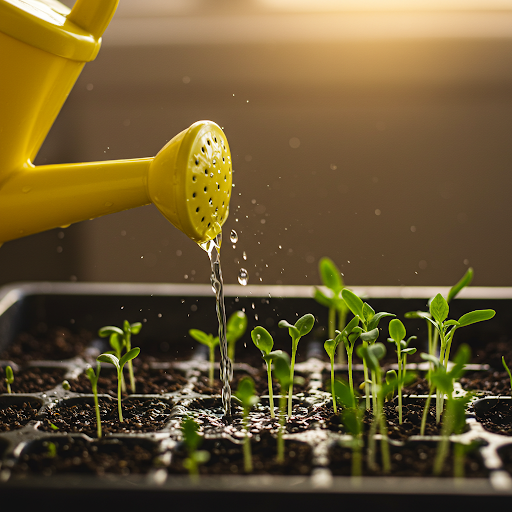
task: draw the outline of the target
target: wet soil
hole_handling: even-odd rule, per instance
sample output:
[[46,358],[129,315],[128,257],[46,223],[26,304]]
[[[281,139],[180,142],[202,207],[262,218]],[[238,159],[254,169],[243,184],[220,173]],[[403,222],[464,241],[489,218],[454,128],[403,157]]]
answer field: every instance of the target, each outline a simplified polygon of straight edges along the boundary
[[[285,460],[283,464],[276,463],[277,446],[276,441],[269,433],[263,433],[257,442],[252,441],[251,446],[254,474],[285,475],[310,475],[312,468],[312,450],[308,444],[285,440]],[[224,439],[219,440],[205,440],[199,449],[210,451],[210,459],[204,464],[200,466],[199,471],[201,475],[207,475],[244,474],[243,446]],[[170,474],[184,474],[189,472],[183,466],[183,462],[187,456],[186,448],[182,447],[177,451],[169,469]]]
[[[61,368],[28,367],[14,372],[14,381],[11,385],[11,393],[32,393],[43,392],[51,389],[62,383],[67,369]],[[0,368],[0,393],[7,393],[5,378],[5,368]]]
[[492,370],[487,371],[479,371],[467,372],[460,380],[461,386],[467,390],[475,390],[485,392],[482,394],[496,396],[503,395],[510,396],[511,394],[510,379],[506,371]]
[[32,420],[35,420],[38,412],[38,407],[35,403],[28,401],[17,404],[15,403],[11,403],[7,400],[3,400],[0,404],[0,432],[12,431],[23,427]]
[[85,349],[89,344],[93,337],[90,332],[84,331],[79,334],[75,334],[66,328],[58,327],[43,332],[31,333],[24,332],[20,334],[11,346],[6,350],[0,352],[0,360],[12,361],[19,364],[29,361],[44,360],[54,360],[58,361],[70,359],[83,354]]
[[[388,476],[415,477],[428,477],[433,476],[433,468],[437,447],[436,443],[422,442],[415,442],[398,447],[390,446],[391,458],[391,471]],[[343,476],[351,476],[352,453],[350,449],[336,444],[330,451],[331,462],[329,467],[334,475]],[[465,456],[465,476],[471,478],[487,478],[489,473],[480,457],[476,451],[472,451]],[[379,469],[372,470],[368,468],[366,449],[362,451],[363,476],[383,476],[381,462],[379,441],[377,445],[377,455],[376,459]],[[453,452],[446,459],[440,477],[453,477]]]
[[[168,400],[128,398],[122,401],[123,423],[119,421],[117,400],[99,399],[102,428],[103,433],[140,432],[152,432],[160,430],[166,426],[172,405]],[[48,432],[84,433],[94,438],[97,434],[96,415],[92,397],[81,399],[70,399],[46,411],[38,429]]]
[[13,468],[14,474],[39,474],[45,476],[74,473],[103,475],[107,473],[123,475],[146,473],[153,468],[158,454],[157,445],[146,440],[136,440],[102,439],[91,442],[82,438],[74,437],[54,438],[33,442],[23,451],[18,461]]
[[481,423],[485,430],[495,433],[508,436],[512,436],[512,401],[508,400],[495,400],[494,402],[487,411],[475,411],[477,420]]
[[[159,394],[175,392],[180,390],[187,382],[182,372],[174,369],[151,369],[147,363],[143,363],[136,366],[134,371],[135,377],[136,393],[141,394]],[[102,367],[98,383],[98,394],[107,394],[117,398],[117,393],[118,383],[116,370],[112,367]],[[92,392],[91,384],[88,378],[85,374],[81,374],[77,379],[70,380],[70,388],[71,392],[91,394]],[[128,369],[125,366],[124,375],[127,388],[131,393]]]

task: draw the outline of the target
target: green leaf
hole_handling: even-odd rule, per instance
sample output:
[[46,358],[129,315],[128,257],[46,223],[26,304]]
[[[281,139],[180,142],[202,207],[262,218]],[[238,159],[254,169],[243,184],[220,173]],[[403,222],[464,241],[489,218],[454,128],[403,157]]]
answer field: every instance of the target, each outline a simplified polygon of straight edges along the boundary
[[123,330],[125,334],[131,332],[130,327],[130,322],[129,324],[128,320],[124,320],[123,325]]
[[298,331],[301,337],[309,333],[312,329],[314,325],[315,319],[312,314],[307,314],[296,320],[295,327]]
[[344,407],[351,408],[355,408],[355,398],[349,386],[345,381],[336,379],[334,381],[334,393],[338,403],[339,403]]
[[285,320],[281,320],[277,325],[281,328],[288,328],[289,334],[294,341],[300,338],[300,334],[299,330],[295,327],[296,326],[289,323],[289,322]]
[[360,319],[357,315],[355,317],[351,319],[345,327],[342,332],[342,335],[347,336],[353,331],[356,326],[358,326]]
[[140,347],[135,347],[122,356],[122,357],[119,362],[120,367],[122,368],[126,363],[127,362],[135,358],[139,355],[140,351]]
[[208,334],[200,330],[196,329],[190,329],[189,331],[189,335],[197,341],[209,347],[211,347],[213,343],[214,339],[212,334]]
[[234,343],[243,336],[247,328],[248,320],[246,314],[242,311],[235,311],[229,318],[227,322],[227,330],[226,335],[228,343]]
[[193,452],[199,447],[203,440],[202,436],[198,434],[199,426],[192,418],[186,418],[182,423],[181,427],[181,431],[183,436],[183,440],[189,451]]
[[452,326],[460,326],[459,322],[455,320],[449,320],[444,322],[445,327]]
[[362,341],[366,341],[367,342],[372,343],[378,338],[379,334],[379,330],[380,329],[376,328],[368,332],[361,332],[360,337]]
[[208,451],[204,450],[198,450],[194,452],[193,457],[196,463],[199,464],[203,464],[209,461],[210,457],[210,453]]
[[142,327],[142,323],[138,322],[130,324],[130,330],[132,334],[137,335],[140,331]]
[[13,372],[12,367],[8,365],[8,366],[5,367],[5,381],[9,384],[13,384],[14,380],[14,376]]
[[264,355],[269,354],[272,350],[274,342],[272,337],[268,331],[264,328],[260,326],[256,326],[251,332],[251,337],[254,344]]
[[284,390],[288,389],[291,383],[290,376],[290,359],[287,353],[280,350],[276,350],[267,355],[272,357],[274,369],[274,374],[275,378],[279,381],[281,388]]
[[360,318],[364,318],[363,311],[363,302],[355,293],[348,289],[344,288],[341,293],[342,293],[342,297],[350,310],[355,316],[359,316]]
[[389,329],[389,333],[393,340],[398,344],[405,338],[406,334],[406,330],[403,324],[400,320],[395,318],[391,320],[388,327]]
[[459,318],[458,322],[461,327],[473,324],[482,321],[489,320],[495,316],[495,311],[491,309],[485,310],[478,310],[467,313]]
[[511,383],[511,389],[512,387],[512,376],[511,371],[507,365],[505,361],[505,359],[503,355],[502,357],[502,364],[508,375]]
[[124,336],[116,332],[111,332],[109,341],[110,345],[113,349],[116,354],[120,354],[126,344],[125,341]]
[[368,325],[368,330],[371,330],[375,328],[379,325],[381,319],[385,317],[394,317],[395,315],[390,313],[384,312],[379,312],[372,318]]
[[425,318],[425,315],[429,315],[430,314],[422,311],[409,311],[404,314],[404,317],[408,319],[416,319],[421,318],[421,319]]
[[119,363],[119,360],[115,355],[106,353],[103,353],[96,358],[97,361],[112,364],[116,367],[118,371],[120,367]]
[[449,308],[448,304],[442,295],[439,292],[434,298],[430,304],[430,314],[438,323],[442,323],[447,317],[449,312]]
[[418,349],[410,347],[412,348],[406,348],[402,350],[401,349],[401,354],[404,355],[411,355],[417,352],[417,350]]
[[386,348],[384,344],[377,342],[368,348],[371,353],[375,355],[376,359],[380,361],[386,354]]
[[375,311],[373,309],[368,303],[364,302],[363,305],[362,311],[365,322],[367,325],[369,321],[370,322],[375,315]]
[[357,354],[362,358],[363,358],[370,370],[375,371],[379,370],[379,360],[385,355],[386,351],[385,346],[381,343],[376,343],[367,347],[363,346],[359,346],[357,350]]
[[124,332],[119,328],[115,326],[105,326],[101,328],[100,328],[97,334],[101,337],[107,337],[111,335],[112,333],[116,333],[121,336],[123,336]]
[[339,270],[332,260],[326,257],[322,257],[319,262],[319,270],[320,276],[324,285],[331,290],[332,290],[335,296],[342,290],[344,286],[342,278]]
[[439,358],[430,354],[426,353],[420,353],[420,357],[425,360],[434,364],[434,367],[437,368],[440,366],[440,362]]
[[333,360],[335,356],[336,350],[339,343],[339,340],[337,343],[338,337],[335,339],[329,339],[324,342],[324,348],[330,359]]
[[360,435],[362,431],[362,419],[360,414],[358,410],[354,408],[347,408],[342,411],[342,420],[344,425],[346,429],[351,435],[355,437]]
[[352,331],[348,336],[347,338],[351,345],[353,345],[361,335],[363,331],[361,327],[357,326]]
[[470,266],[466,272],[459,282],[454,285],[450,290],[447,297],[448,304],[462,289],[470,284],[473,278],[473,270]]
[[250,377],[245,377],[240,380],[237,392],[236,391],[235,395],[241,402],[244,408],[248,409],[255,405],[259,402],[259,398],[255,394],[255,387],[253,379]]
[[326,296],[320,289],[316,288],[315,289],[314,294],[314,298],[317,302],[323,306],[328,308],[333,307],[334,303],[333,299]]

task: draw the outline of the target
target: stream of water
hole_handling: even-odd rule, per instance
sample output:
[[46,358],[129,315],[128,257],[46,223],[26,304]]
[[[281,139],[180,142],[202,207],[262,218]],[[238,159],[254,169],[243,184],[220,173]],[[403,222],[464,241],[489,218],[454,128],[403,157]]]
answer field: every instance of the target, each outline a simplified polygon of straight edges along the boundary
[[199,245],[206,251],[209,256],[211,265],[211,284],[216,297],[216,309],[219,325],[219,339],[221,355],[220,372],[220,377],[222,384],[222,402],[226,420],[230,422],[231,416],[231,391],[230,382],[233,376],[232,363],[228,355],[228,350],[226,334],[226,317],[222,273],[220,261],[220,249],[222,241],[222,233],[219,233],[216,238]]

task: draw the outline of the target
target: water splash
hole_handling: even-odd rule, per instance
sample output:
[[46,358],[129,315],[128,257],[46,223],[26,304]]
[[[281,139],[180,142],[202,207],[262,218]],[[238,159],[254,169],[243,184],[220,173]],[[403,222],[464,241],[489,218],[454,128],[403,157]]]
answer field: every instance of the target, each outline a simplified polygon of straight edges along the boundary
[[230,238],[231,243],[236,244],[238,241],[238,235],[236,231],[231,229]]
[[222,241],[222,233],[219,233],[215,239],[199,244],[207,253],[209,257],[211,265],[211,284],[216,297],[216,308],[219,325],[219,335],[221,356],[220,371],[220,377],[223,384],[222,391],[222,402],[226,420],[231,421],[231,391],[230,382],[233,376],[232,364],[228,355],[228,351],[226,333],[226,316],[224,300],[223,281],[220,260],[220,249]]

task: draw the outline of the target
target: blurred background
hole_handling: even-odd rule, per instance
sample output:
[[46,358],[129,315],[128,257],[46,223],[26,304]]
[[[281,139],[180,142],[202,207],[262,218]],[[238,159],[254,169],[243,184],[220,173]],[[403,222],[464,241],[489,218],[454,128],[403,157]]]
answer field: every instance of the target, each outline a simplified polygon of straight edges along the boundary
[[[197,120],[210,119],[222,126],[232,149],[235,185],[229,217],[225,225],[222,259],[225,282],[236,283],[241,266],[248,270],[250,284],[319,284],[318,261],[323,255],[332,258],[344,274],[348,285],[452,285],[472,265],[475,270],[474,285],[512,286],[510,223],[512,219],[512,0],[408,0],[121,0],[96,61],[87,64],[36,159],[37,164],[143,157],[155,155],[168,140]],[[151,205],[5,243],[0,250],[0,283],[33,280],[128,282],[209,283],[208,255],[164,219]],[[239,234],[235,247],[228,239],[231,229]]]

